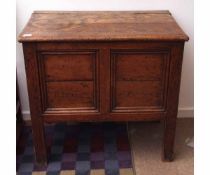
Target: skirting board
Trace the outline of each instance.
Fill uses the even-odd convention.
[[[179,108],[178,113],[178,118],[193,118],[194,116],[194,108],[188,107],[186,108]],[[30,112],[28,111],[22,111],[23,119],[23,120],[28,121],[26,120],[30,120]]]

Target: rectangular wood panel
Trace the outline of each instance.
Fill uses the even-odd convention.
[[[165,100],[166,94],[165,90],[167,85],[165,82],[167,81],[167,72],[169,61],[168,52],[167,50],[159,51],[153,49],[149,50],[126,50],[112,50],[111,55],[111,79],[112,83],[111,102],[112,102],[111,107],[111,112],[127,112],[125,111],[136,112],[154,110],[164,111]]]
[[[42,103],[43,113],[49,113],[53,114],[56,112],[74,113],[78,113],[87,111],[92,112],[98,112],[98,98],[99,94],[98,87],[99,89],[98,78],[98,66],[99,62],[98,57],[98,50],[68,49],[68,48],[64,50],[58,50],[54,51],[48,50],[38,52],[39,54],[38,58],[40,73],[40,77],[42,97]]]
[[[46,86],[47,86],[47,103],[48,108],[91,108],[89,107],[95,108],[94,91],[94,87],[93,82],[89,81],[85,81],[79,82],[78,81],[74,82],[70,81],[72,82],[48,82]]]
[[[132,80],[159,80],[162,76],[163,68],[162,70],[163,64],[163,59],[164,55],[163,54],[153,53],[137,53],[133,52],[129,53],[130,52],[126,53],[116,55],[116,80]]]
[[[67,53],[63,52],[56,52],[54,53],[49,53],[43,54],[44,63],[45,69],[45,79],[48,81],[54,81],[79,80],[93,80],[94,72],[94,67],[95,57],[94,53],[72,52]]]
[[[161,82],[157,81],[136,81],[132,82],[128,81],[117,81],[116,84],[116,99],[115,104],[116,108],[127,107],[141,108],[142,107],[156,107],[161,106],[163,101],[162,96],[162,87]]]

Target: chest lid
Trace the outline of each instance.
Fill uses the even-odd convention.
[[[178,25],[172,16],[169,11],[99,11],[95,12],[91,11],[86,11],[81,12],[77,11],[70,12],[64,11],[35,11],[31,16],[29,21],[18,38],[19,42],[53,41],[107,41],[114,40],[118,41],[127,40],[153,40],[176,41],[187,41],[188,37],[182,30]]]

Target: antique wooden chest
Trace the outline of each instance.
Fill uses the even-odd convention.
[[[35,147],[36,159],[38,163],[47,163],[47,153],[45,145],[44,122],[78,121],[82,122],[103,121],[141,121],[164,120],[163,156],[164,160],[173,160],[173,148],[175,133],[181,73],[184,42],[188,40],[188,36],[182,31],[168,11],[100,12],[68,12],[40,11],[33,13],[28,23],[19,37],[19,42],[23,43],[27,81],[29,96],[33,135]]]

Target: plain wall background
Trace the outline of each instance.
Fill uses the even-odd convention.
[[[179,106],[179,117],[193,117],[194,105],[194,4],[193,0],[127,0],[105,0],[101,1],[97,0],[16,0],[16,6],[17,10],[16,19],[16,26],[17,36],[21,31],[26,24],[31,14],[35,10],[65,10],[69,11],[96,10],[113,11],[124,10],[169,10],[178,23],[189,37],[190,39],[185,45],[184,57],[182,71],[181,87],[180,91]],[[30,113],[29,108],[28,95],[26,83],[26,77],[25,73],[23,53],[21,44],[17,42],[16,60],[17,68],[17,75],[20,93],[20,96],[23,114],[25,119],[29,119]]]

